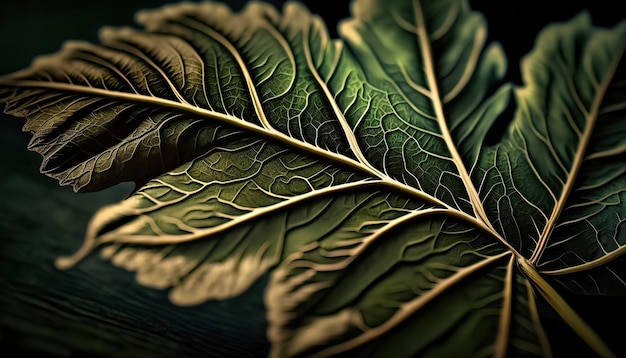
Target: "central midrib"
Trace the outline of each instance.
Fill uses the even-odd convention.
[[[418,45],[421,50],[428,84],[431,95],[431,100],[440,130],[455,165],[460,175],[472,205],[475,215],[488,229],[491,234],[517,254],[517,253],[500,235],[493,227],[485,211],[479,196],[460,155],[455,145],[446,121],[446,117],[444,112],[437,79],[429,37],[421,6],[420,0],[414,0],[414,6],[416,25],[416,30],[418,37]]]

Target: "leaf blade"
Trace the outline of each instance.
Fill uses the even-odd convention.
[[[455,242],[451,246],[469,244],[474,233],[452,225],[442,225],[439,235],[424,227],[440,227],[429,220],[445,213],[439,210],[424,210],[400,218],[363,240],[362,244],[347,251],[321,240],[322,247],[332,247],[338,251],[336,255],[331,251],[322,256],[318,254],[320,247],[313,246],[285,261],[273,273],[266,295],[270,325],[268,333],[272,346],[271,356],[294,356],[305,354],[324,356],[347,352],[356,353],[353,349],[380,345],[387,332],[394,332],[390,337],[403,336],[403,322],[412,322],[427,330],[439,325],[431,319],[416,320],[415,314],[427,314],[432,307],[456,290],[456,286],[463,287],[462,281],[483,274],[473,275],[478,271],[511,256],[511,252],[485,249],[485,257],[469,259],[462,265],[459,257],[447,256],[447,243]],[[417,340],[414,329],[411,334],[414,339],[406,339],[384,349],[387,353],[400,349],[403,354],[425,354],[431,349],[445,349],[438,343],[427,344],[427,336],[440,334],[422,332]],[[481,332],[493,332],[481,349],[497,350],[498,329],[482,329]],[[502,310],[521,307],[503,304],[496,311],[497,319],[489,324],[502,327],[500,316]],[[482,312],[481,308],[468,302],[458,303],[454,307]],[[447,321],[450,314],[440,310],[438,305],[436,322]],[[497,292],[503,288],[505,267],[498,274]],[[481,239],[477,234],[475,245],[466,253],[474,255]],[[462,348],[467,354],[468,344],[446,344],[445,346]],[[462,244],[452,238],[459,234],[469,236]],[[490,291],[499,302],[505,297]],[[436,277],[446,271],[448,266],[450,276]],[[430,258],[445,254],[445,260]],[[458,321],[453,324],[466,325],[466,320]],[[425,249],[408,248],[412,244]],[[458,270],[453,270],[453,262],[457,262]],[[510,329],[517,338],[518,329]],[[282,290],[290,291],[289,295],[280,294]],[[467,333],[459,337],[473,337]],[[400,264],[404,257],[406,267]],[[449,266],[441,262],[449,260]],[[487,294],[483,299],[490,301]],[[398,257],[394,261],[388,257]],[[536,354],[540,349],[534,348]]]
[[[72,42],[57,55],[37,61],[31,69],[0,79],[0,98],[9,114],[28,117],[25,129],[35,133],[29,148],[44,154],[42,171],[83,192],[130,180],[138,183],[133,197],[94,216],[84,245],[74,257],[57,262],[68,267],[99,245],[114,264],[136,272],[138,282],[146,286],[171,289],[169,298],[177,304],[190,305],[239,295],[268,270],[278,265],[268,289],[271,323],[269,333],[276,353],[382,352],[380,347],[406,346],[407,351],[438,355],[466,345],[476,354],[551,355],[533,295],[537,290],[598,353],[611,353],[540,275],[548,275],[572,290],[587,293],[623,293],[623,244],[621,239],[624,142],[607,122],[623,117],[624,66],[617,53],[624,48],[625,23],[611,30],[594,29],[584,16],[545,31],[525,63],[526,87],[498,86],[507,64],[499,44],[486,44],[486,21],[463,0],[384,2],[356,0],[352,17],[340,26],[341,39],[330,39],[322,22],[298,4],[287,5],[282,13],[267,5],[254,2],[238,13],[216,3],[174,5],[137,15],[145,30],[107,28],[101,32],[101,45]],[[512,93],[520,106],[504,141],[487,148],[485,141],[490,128],[512,103]],[[417,332],[426,339],[412,343],[406,332]],[[372,247],[381,248],[382,264],[373,259]],[[444,346],[436,342],[444,337],[463,345]],[[605,220],[608,228],[592,233]],[[479,287],[475,296],[463,290]],[[477,331],[476,340],[462,338]]]
[[[622,244],[619,230],[620,190],[623,172],[619,157],[621,132],[618,122],[623,113],[619,93],[623,93],[623,41],[624,27],[623,23],[610,30],[592,28],[588,14],[582,14],[570,22],[551,26],[539,37],[535,49],[524,61],[525,86],[515,90],[519,107],[506,137],[503,142],[484,151],[473,180],[481,182],[481,195],[499,232],[504,233],[513,245],[543,272],[554,274],[582,271],[603,265],[620,256]],[[594,235],[594,230],[606,224],[600,224],[600,217],[607,220],[605,234]],[[602,161],[606,153],[611,159]],[[583,249],[594,245],[594,250]]]

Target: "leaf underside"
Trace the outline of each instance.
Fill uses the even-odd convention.
[[[355,0],[351,18],[340,23],[338,40],[330,38],[322,21],[298,3],[288,3],[281,12],[266,4],[253,2],[237,13],[220,3],[183,3],[138,13],[137,20],[144,28],[103,28],[99,44],[70,41],[56,54],[36,59],[28,69],[0,78],[0,100],[7,114],[26,118],[24,130],[34,133],[28,148],[43,155],[42,172],[79,191],[95,191],[129,180],[138,184],[130,198],[100,210],[91,220],[83,247],[73,256],[56,260],[58,268],[70,268],[96,248],[114,264],[134,272],[141,285],[169,290],[172,302],[183,306],[240,295],[268,270],[273,270],[265,294],[272,357],[346,353],[412,356],[490,355],[499,356],[551,356],[537,301],[545,300],[598,355],[612,355],[603,342],[559,296],[553,284],[584,294],[626,295],[625,251],[626,135],[626,22],[609,29],[593,27],[586,12],[566,23],[550,25],[539,35],[534,50],[522,61],[523,87],[501,83],[508,63],[498,43],[486,43],[486,21],[463,0],[427,1],[397,1]],[[490,127],[512,105],[517,105],[504,138],[498,144],[485,144]]]

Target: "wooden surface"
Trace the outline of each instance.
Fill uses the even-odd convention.
[[[267,277],[238,298],[221,302],[211,302],[195,307],[176,307],[167,300],[167,293],[139,286],[131,273],[115,267],[95,254],[70,271],[58,271],[51,265],[56,257],[72,253],[80,246],[88,220],[98,207],[124,198],[133,186],[124,185],[96,193],[78,194],[39,173],[40,156],[25,149],[31,134],[21,132],[22,120],[0,114],[0,357],[201,357],[263,357],[268,349],[262,294]],[[110,1],[101,3],[69,0],[57,1],[30,0],[26,1],[2,0],[0,4],[0,75],[26,67],[34,56],[57,51],[64,41],[70,39],[96,40],[97,29],[103,25],[133,25],[133,11],[145,7],[155,7],[169,1],[159,0]],[[17,349],[18,355],[8,354]]]
[[[39,155],[24,151],[29,135],[20,135],[18,120],[8,123],[10,119],[5,117],[0,127],[0,214],[0,326],[2,351],[12,347],[33,353],[38,352],[53,356],[99,355],[110,357],[173,357],[183,353],[187,356],[264,356],[267,349],[262,295],[264,279],[240,297],[227,301],[211,302],[195,307],[177,307],[168,302],[166,292],[141,287],[135,282],[133,274],[113,266],[95,254],[70,271],[57,271],[52,264],[55,257],[74,252],[82,242],[84,229],[91,215],[98,207],[124,198],[132,187],[124,185],[97,193],[75,194],[68,188],[60,188],[57,182],[38,173]]]

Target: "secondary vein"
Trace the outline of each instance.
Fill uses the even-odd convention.
[[[609,85],[615,74],[622,57],[624,49],[620,54],[616,56],[608,70],[604,79],[600,84],[593,102],[589,111],[584,111],[587,116],[587,120],[588,124],[582,134],[576,152],[567,180],[562,190],[559,198],[542,233],[534,252],[529,260],[530,264],[536,265],[544,251],[551,235],[563,210],[571,192],[572,192],[580,170],[585,159],[587,151],[595,126],[599,113],[602,102],[608,89]]]
[[[465,186],[471,202],[475,214],[490,230],[493,235],[504,241],[493,227],[485,212],[478,194],[460,155],[455,145],[446,121],[446,117],[443,110],[443,106],[435,71],[432,51],[430,45],[430,37],[427,31],[426,24],[422,11],[420,0],[414,0],[414,7],[418,39],[418,43],[423,55],[424,64],[432,102],[435,112],[437,121],[441,130],[444,140]]]

